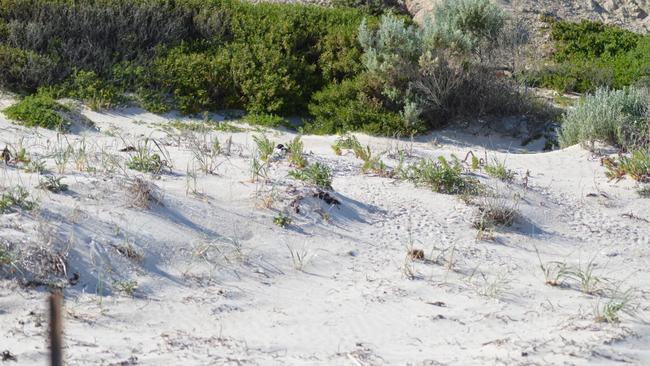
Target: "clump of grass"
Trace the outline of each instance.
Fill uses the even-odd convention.
[[[451,162],[447,161],[442,155],[437,160],[427,159],[423,159],[416,163],[413,163],[402,169],[402,178],[412,182],[417,185],[426,186],[439,193],[456,194],[461,193],[467,188],[469,184],[467,180],[463,178],[461,174],[462,170],[461,164],[455,159]]]
[[[113,287],[120,292],[121,292],[129,296],[133,296],[138,288],[138,282],[135,280],[120,280],[113,282]]]
[[[43,179],[42,178],[37,188],[47,190],[53,193],[59,193],[64,192],[68,190],[68,185],[61,182],[63,177],[48,176]]]
[[[264,135],[259,136],[253,136],[253,139],[257,147],[259,158],[263,161],[267,163],[275,148],[275,143],[269,139]]]
[[[491,194],[484,197],[481,203],[479,203],[478,210],[473,222],[473,227],[479,231],[478,237],[484,237],[484,233],[489,232],[497,227],[507,227],[512,225],[518,215],[518,200],[516,199],[512,200],[512,201],[498,194]]]
[[[607,170],[606,173],[607,177],[611,180],[619,180],[628,175],[633,179],[639,182],[646,182],[650,181],[650,150],[642,149],[638,149],[631,152],[630,156],[622,155],[616,158],[611,158],[603,159],[603,164]]]
[[[299,169],[305,168],[307,165],[307,161],[303,153],[304,145],[302,141],[300,136],[296,136],[291,142],[287,143],[288,152],[289,152],[288,160],[290,165]]]
[[[24,187],[20,186],[16,186],[9,189],[3,193],[0,197],[0,214],[11,212],[18,210],[24,210],[28,211],[33,209],[36,205],[36,203],[30,199],[28,191]]]
[[[317,161],[316,163],[310,165],[303,169],[297,170],[293,170],[289,171],[289,176],[295,179],[301,180],[309,183],[321,188],[330,190],[332,187],[332,176],[331,169],[326,165]]]
[[[486,173],[490,176],[496,179],[506,182],[511,182],[514,180],[515,172],[510,169],[506,168],[505,162],[506,161],[502,162],[495,158],[492,164],[489,164],[484,167]]]
[[[578,282],[579,285],[582,292],[591,295],[595,295],[603,292],[602,281],[600,277],[595,274],[596,264],[593,260],[588,263],[586,267],[579,266],[568,271],[568,276]]]
[[[594,309],[595,321],[607,323],[616,323],[620,321],[621,314],[626,314],[631,317],[636,317],[637,311],[636,307],[634,305],[634,292],[631,288],[622,292],[617,290],[606,302],[598,304]]]
[[[19,123],[28,127],[40,127],[49,129],[67,131],[70,126],[70,122],[63,117],[62,112],[68,112],[68,108],[58,103],[50,96],[43,94],[36,94],[25,98],[16,104],[8,108],[4,111],[8,118],[19,122]]]
[[[287,244],[287,247],[289,250],[292,262],[294,269],[299,270],[297,271],[302,271],[311,259],[311,255],[306,247],[299,249],[295,249],[291,247]]]
[[[570,273],[570,269],[568,265],[564,262],[556,261],[552,261],[544,263],[541,258],[540,254],[536,246],[535,250],[537,254],[541,269],[544,274],[545,280],[545,284],[554,287],[562,285],[565,278],[569,277]]]
[[[284,212],[279,212],[277,216],[273,219],[274,224],[283,228],[284,228],[291,224],[292,220],[290,216]]]
[[[162,203],[162,198],[156,186],[152,183],[138,177],[131,181],[127,187],[130,200],[132,206],[144,209],[148,209],[153,205],[157,205]]]

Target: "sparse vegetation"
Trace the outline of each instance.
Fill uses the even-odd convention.
[[[34,201],[30,199],[30,195],[28,191],[23,187],[18,185],[11,188],[6,189],[0,196],[0,214],[11,212],[18,210],[23,210],[28,211],[33,209],[36,205]]]
[[[258,136],[253,136],[253,141],[255,142],[260,160],[264,162],[268,162],[276,146],[275,142],[271,141],[268,137],[264,135]]]
[[[621,155],[616,158],[607,158],[603,159],[603,164],[607,170],[606,174],[609,179],[616,180],[623,179],[626,175],[638,182],[646,182],[650,181],[650,150],[638,149],[633,151],[628,155]]]
[[[289,225],[290,225],[292,221],[291,216],[284,212],[279,212],[274,218],[273,220],[274,224],[283,228],[285,228]]]
[[[134,153],[127,162],[127,167],[134,170],[147,173],[158,174],[162,173],[163,169],[168,168],[169,164],[168,160],[163,160],[160,155],[164,153],[156,141],[148,138],[141,142],[140,142],[136,148]],[[160,152],[160,154],[152,151],[150,144],[154,144]]]
[[[38,188],[47,190],[53,193],[59,193],[64,192],[68,190],[68,185],[61,182],[64,177],[47,176],[39,182]]]
[[[429,159],[423,159],[415,163],[410,164],[403,169],[402,174],[403,179],[410,181],[419,186],[425,186],[431,188],[433,191],[441,193],[454,194],[462,193],[470,184],[462,175],[462,167],[460,163],[456,158],[450,162],[441,155],[437,160]]]
[[[289,171],[289,176],[292,178],[304,181],[314,185],[320,188],[327,189],[332,189],[332,175],[331,170],[328,166],[324,164],[319,162],[314,163],[309,165],[306,168],[293,170]]]
[[[515,176],[515,172],[507,168],[504,161],[502,162],[495,158],[491,164],[487,164],[484,168],[486,173],[490,176],[505,182],[509,182],[513,181]]]
[[[287,146],[288,152],[288,161],[290,165],[299,169],[302,169],[306,167],[308,163],[303,153],[304,145],[302,141],[300,136],[296,136],[291,142],[287,143],[286,148]]]

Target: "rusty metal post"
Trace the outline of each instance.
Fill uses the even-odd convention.
[[[49,326],[51,366],[63,366],[63,356],[62,349],[63,345],[62,340],[63,321],[62,316],[63,296],[61,291],[57,290],[52,292],[49,298],[49,318],[50,328]]]

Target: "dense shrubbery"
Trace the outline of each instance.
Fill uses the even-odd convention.
[[[648,112],[650,108],[650,99],[647,91],[635,88],[621,90],[598,89],[594,94],[585,96],[576,107],[568,111],[563,117],[559,138],[561,145],[568,146],[580,143],[592,143],[599,141],[626,148],[648,145],[650,134],[650,116]]]
[[[68,96],[83,100],[94,108],[111,107],[122,102],[124,92],[133,92],[144,107],[155,112],[163,112],[175,108],[190,114],[212,109],[229,108],[245,109],[252,116],[303,115],[310,110],[305,131],[325,133],[353,130],[386,135],[409,135],[437,125],[460,112],[474,114],[514,112],[512,100],[520,101],[516,85],[496,78],[490,67],[483,64],[484,55],[496,47],[507,19],[501,11],[487,0],[442,1],[436,19],[423,29],[400,16],[384,15],[381,20],[363,11],[379,14],[401,2],[371,0],[348,3],[361,9],[272,4],[252,4],[235,0],[92,0],[81,2],[58,0],[0,0],[0,86],[19,92],[31,92],[43,87],[58,96]],[[263,118],[256,122],[275,125],[274,118]]]
[[[650,57],[650,35],[643,36],[616,27],[589,21],[583,21],[579,23],[557,22],[552,24],[552,38],[555,42],[556,51],[554,55],[555,64],[542,67],[526,75],[527,82],[533,85],[548,87],[561,91],[592,92],[600,87],[607,87],[619,89],[650,79],[650,65],[647,61]]]

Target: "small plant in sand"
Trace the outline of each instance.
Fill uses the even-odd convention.
[[[615,291],[604,303],[598,302],[594,309],[594,317],[596,322],[613,323],[619,322],[621,314],[625,314],[633,318],[637,317],[637,308],[634,304],[635,295],[633,289],[629,289],[625,291]]]
[[[149,208],[153,205],[160,205],[162,202],[162,198],[157,187],[153,183],[149,182],[142,178],[137,177],[128,184],[127,188],[131,204],[134,207],[145,209]]]
[[[596,264],[593,259],[583,268],[581,264],[579,266],[568,271],[568,277],[578,282],[581,291],[587,294],[592,295],[602,294],[604,289],[602,279],[595,274]]]
[[[314,185],[320,188],[327,189],[332,189],[332,173],[330,168],[323,163],[317,162],[310,165],[303,169],[299,170],[293,170],[289,171],[289,176],[294,179],[301,180]]]
[[[129,259],[134,262],[139,263],[144,260],[144,255],[138,251],[128,238],[122,244],[118,244],[114,245],[115,250],[121,255]]]
[[[152,151],[149,145],[151,141],[156,145],[161,152],[159,145],[153,140],[146,138],[144,142],[139,144],[135,151],[135,152],[127,162],[127,167],[131,169],[143,172],[155,174],[160,174],[164,168],[169,167],[167,160],[161,159],[161,155]]]
[[[637,189],[637,191],[638,195],[642,198],[650,198],[650,185],[644,185]]]
[[[332,146],[332,148],[336,155],[342,155],[344,150],[352,150],[358,158],[357,152],[363,149],[358,139],[354,135],[350,134],[347,134],[339,138],[338,138]]]
[[[304,269],[311,259],[311,256],[307,248],[305,247],[298,249],[293,248],[287,243],[287,247],[289,251],[293,268],[299,271],[303,271]]]
[[[119,280],[114,282],[113,281],[113,286],[116,290],[129,296],[133,296],[138,288],[138,282],[134,280]]]
[[[18,210],[23,210],[28,211],[33,209],[36,205],[36,203],[30,199],[29,193],[24,187],[20,186],[16,186],[8,189],[0,195],[0,214],[11,212]]]
[[[68,190],[68,185],[61,182],[64,177],[48,176],[41,180],[37,188],[47,190],[53,193],[59,193],[64,192]]]
[[[493,235],[491,235],[495,228],[511,226],[514,222],[518,215],[518,197],[515,197],[511,200],[497,193],[485,195],[478,205],[478,209],[472,224],[474,228],[478,230],[477,240],[486,240],[493,239]]]
[[[568,278],[570,274],[570,269],[568,265],[564,262],[556,261],[551,261],[544,263],[541,258],[540,254],[536,246],[535,250],[537,254],[540,266],[545,278],[545,284],[551,286],[562,286],[564,279]]]
[[[274,224],[283,228],[285,228],[289,225],[291,224],[292,220],[289,214],[286,213],[281,211],[275,216],[273,220]]]
[[[42,174],[46,171],[45,162],[42,160],[33,159],[24,168],[25,172],[30,173],[35,173]]]
[[[288,161],[290,165],[299,169],[305,168],[308,164],[303,152],[304,146],[300,136],[296,136],[293,140],[286,145],[289,153],[288,157]]]
[[[253,156],[251,160],[251,182],[266,181],[268,178],[268,162],[260,160],[257,156]]]
[[[505,162],[506,161],[502,162],[495,158],[491,164],[489,164],[484,167],[486,173],[490,176],[496,179],[506,182],[512,182],[515,176],[515,172],[511,170],[506,167]],[[474,167],[474,163],[472,163],[472,167]]]
[[[611,180],[619,180],[628,175],[637,182],[646,182],[650,181],[650,150],[639,149],[634,151],[628,156],[622,155],[617,158],[606,158],[602,160],[603,164],[606,169],[606,175]]]
[[[259,159],[267,163],[275,148],[275,143],[267,138],[264,134],[260,136],[253,136],[253,140],[257,147]]]
[[[207,134],[190,133],[188,140],[188,145],[194,159],[198,164],[201,171],[206,174],[214,174],[214,173],[219,165],[217,159],[221,151],[221,145],[217,137],[212,138]]]
[[[3,245],[0,245],[0,270],[4,267],[10,267],[14,265],[15,261],[15,259],[10,250]]]
[[[423,159],[415,163],[410,164],[403,169],[402,178],[412,182],[418,186],[425,186],[430,188],[434,191],[440,193],[456,194],[461,193],[468,187],[468,181],[461,176],[462,168],[457,158],[450,162],[441,155],[437,160],[427,159]]]

